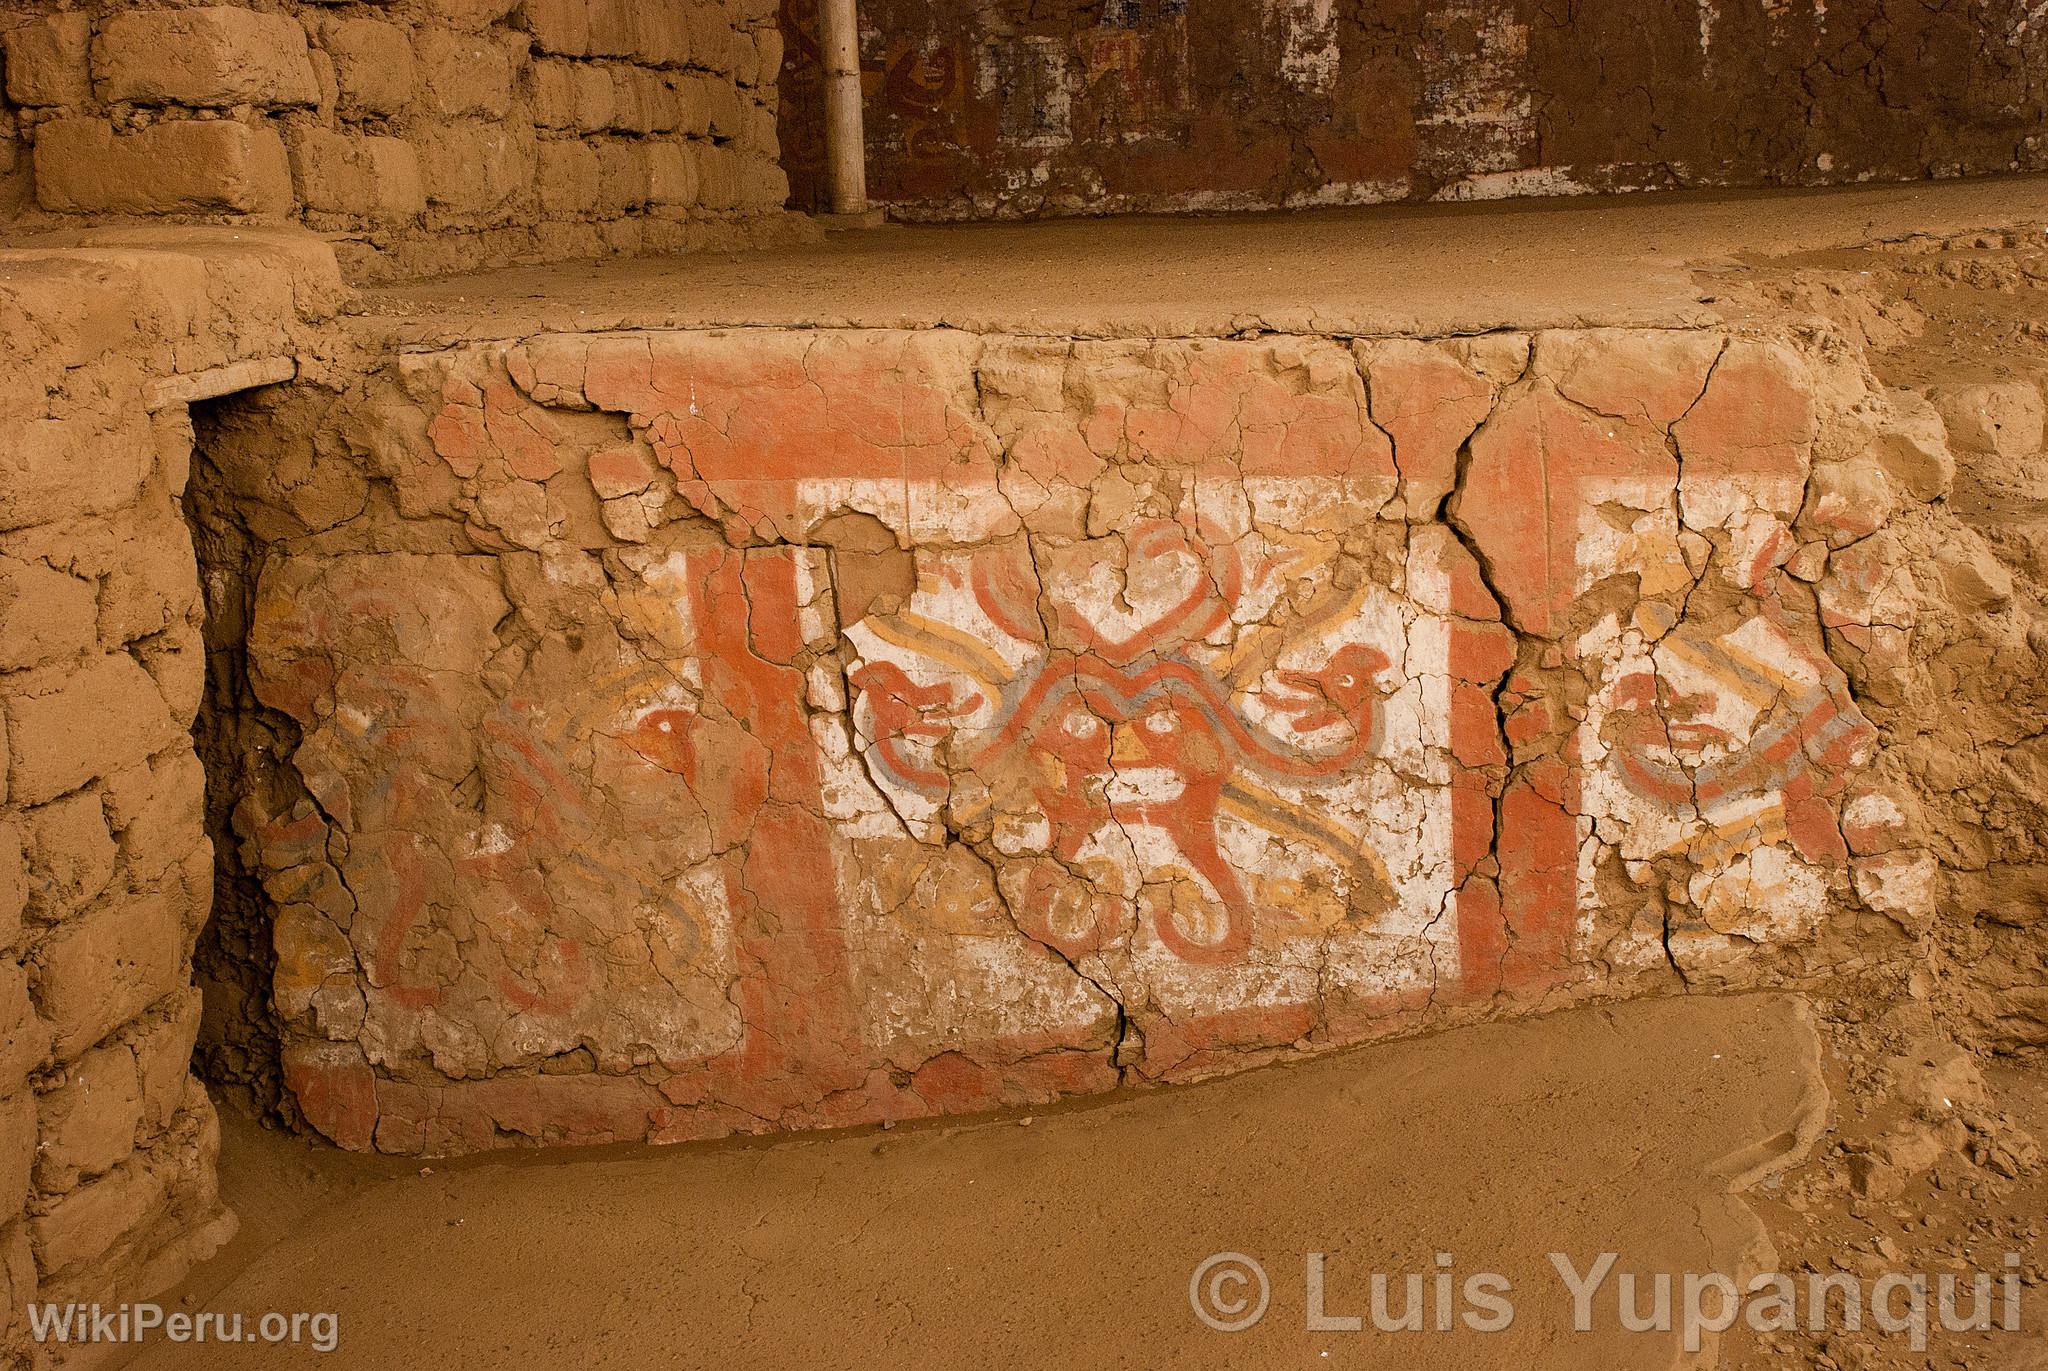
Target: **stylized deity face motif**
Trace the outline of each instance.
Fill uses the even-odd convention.
[[[1113,775],[1110,760],[1112,740],[1109,726],[1096,716],[1077,692],[1063,697],[1029,738],[1024,750],[1024,766],[1033,801],[1052,826],[1054,851],[1064,859],[1073,859],[1109,817],[1107,790]]]
[[[1115,724],[1110,759],[1116,773],[1116,787],[1112,792],[1112,801],[1143,817],[1157,806],[1214,797],[1230,771],[1230,762],[1216,730],[1194,703],[1169,695],[1148,705],[1141,714]]]
[[[1842,838],[1824,797],[1839,790],[1842,777],[1868,746],[1870,727],[1783,629],[1759,616],[1718,637],[1678,632],[1667,636],[1609,687],[1599,731],[1609,750],[1608,764],[1629,792],[1674,814],[1726,815],[1740,811],[1747,823],[1766,806],[1777,806],[1795,848],[1809,860],[1831,860],[1842,855]]]
[[[1025,750],[1037,800],[1051,814],[1078,810],[1098,821],[1153,822],[1168,806],[1207,799],[1212,803],[1232,768],[1224,739],[1197,702],[1168,691],[1130,702],[1107,689],[1067,693],[1049,710],[1042,724],[1028,735]]]
[[[1752,740],[1764,712],[1762,702],[1739,689],[1739,683],[1715,675],[1693,656],[1671,653],[1659,659],[1657,678],[1630,683],[1631,698],[1661,717],[1665,749],[1678,764],[1692,769],[1724,761]]]
[[[952,587],[958,623],[913,606],[862,633],[891,654],[869,657],[849,673],[883,778],[934,811],[950,804],[962,824],[993,811],[1003,852],[1048,857],[1029,902],[1069,912],[1042,920],[1054,942],[1078,951],[1112,918],[1099,901],[1132,902],[1176,956],[1217,963],[1243,953],[1255,924],[1253,877],[1224,854],[1232,832],[1269,823],[1276,793],[1340,783],[1378,746],[1387,651],[1355,640],[1326,643],[1309,636],[1230,663],[1216,640],[1252,579],[1232,542],[1214,543],[1179,525],[1151,524],[1138,529],[1112,566],[1092,545],[1074,544],[1052,559],[1042,583],[1002,548],[934,575],[933,605]],[[1356,838],[1334,833],[1326,844],[1337,881],[1349,880]],[[973,640],[989,628],[1031,651],[1019,662]],[[1079,872],[1098,894],[1067,890]],[[1051,600],[1050,628],[1038,597]],[[956,793],[958,776],[976,781]]]

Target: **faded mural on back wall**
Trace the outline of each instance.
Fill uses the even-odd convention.
[[[860,10],[870,193],[900,218],[945,220],[1073,214],[1204,211],[1740,185],[1822,185],[2039,168],[2048,149],[2037,136],[2048,101],[2048,32],[2029,0],[1941,8],[1907,0],[1786,0],[1782,3],[1545,4],[1535,0],[1105,0],[863,0]],[[779,134],[794,209],[823,207],[823,97],[816,0],[782,0]]]
[[[419,355],[349,404],[390,500],[347,528],[279,543],[258,584],[251,673],[263,702],[298,721],[300,800],[237,818],[275,902],[288,1081],[306,1118],[343,1145],[406,1152],[820,1126],[1020,1103],[1137,1080],[1196,1077],[1272,1054],[1665,977],[1736,984],[1855,913],[1888,856],[1869,775],[1874,739],[1823,639],[1849,629],[1873,652],[1896,619],[1883,576],[1827,570],[1806,504],[1809,464],[1845,393],[1788,344],[1719,334],[1563,333],[1464,340],[1056,341],[934,333],[741,330],[547,336]]]

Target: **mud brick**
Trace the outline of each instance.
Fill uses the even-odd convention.
[[[46,919],[59,918],[98,896],[113,879],[116,851],[106,823],[103,805],[97,790],[88,789],[31,810],[26,814],[29,841],[30,913]]]
[[[738,139],[746,136],[748,119],[746,108],[752,103],[743,99],[729,82],[707,79],[698,86],[704,100],[709,133],[720,139]]]
[[[655,204],[669,206],[692,206],[698,202],[699,192],[695,149],[687,144],[665,141],[649,145],[650,200]]]
[[[196,623],[181,621],[172,625],[167,631],[131,648],[154,682],[180,731],[188,731],[197,716],[204,692],[206,664],[202,630]]]
[[[729,146],[705,143],[692,144],[696,156],[699,202],[704,209],[726,211],[738,208],[743,203],[745,168],[740,154]]]
[[[584,142],[576,140],[559,140],[540,143],[537,150],[538,181],[537,187],[542,209],[550,213],[580,216],[596,202],[601,178],[601,166],[597,151]]]
[[[720,84],[708,76],[695,72],[670,75],[667,80],[675,96],[677,110],[675,127],[677,131],[698,138],[709,136],[714,95]]]
[[[0,420],[0,530],[28,527],[83,515],[111,512],[134,501],[154,462],[146,437],[132,428],[116,427],[97,415],[17,421]],[[82,364],[96,354],[97,340],[77,339]]]
[[[741,163],[741,185],[739,206],[780,203],[788,197],[787,176],[782,167],[772,158],[757,156],[746,156]]]
[[[131,1043],[135,1059],[142,1102],[142,1116],[145,1127],[153,1131],[166,1128],[185,1101],[192,1082],[190,1066],[202,1010],[202,995],[197,987],[188,987],[177,995],[168,1014],[138,1032]]]
[[[203,813],[205,786],[204,769],[196,754],[185,748],[176,748],[147,772],[148,791],[134,816],[122,826],[118,844],[130,881],[152,883],[204,843]]]
[[[45,16],[10,32],[5,39],[7,96],[13,103],[26,107],[86,106],[92,99],[88,60],[90,16],[82,11]]]
[[[310,210],[357,215],[384,221],[404,221],[425,210],[425,200],[417,158],[412,145],[399,138],[349,135],[318,128],[294,130],[289,150],[300,201]]]
[[[291,207],[290,170],[283,143],[276,131],[227,120],[172,120],[129,134],[117,135],[108,123],[95,119],[60,119],[36,129],[35,166],[38,199],[45,209],[62,212],[112,212],[146,214],[185,211],[279,213]]]
[[[1959,451],[2016,460],[2032,456],[2043,446],[2044,410],[2040,387],[2030,382],[2010,381],[1934,387],[1927,396],[1946,425],[1949,442]]]
[[[96,83],[104,100],[150,105],[175,104],[203,107],[312,105],[320,95],[302,25],[293,18],[231,6],[209,6],[200,8],[130,12],[114,16],[102,25],[92,52]]]
[[[11,1090],[44,1060],[49,1050],[51,1036],[47,1026],[37,1015],[28,988],[28,973],[19,960],[0,961],[0,1089]]]
[[[570,114],[568,125],[586,133],[602,132],[618,126],[620,81],[602,66],[575,64],[570,67]]]
[[[626,67],[612,71],[614,116],[611,124],[620,131],[641,134],[674,127],[675,102],[658,74],[637,68]]]
[[[377,19],[356,17],[330,20],[322,29],[322,45],[333,61],[340,102],[344,109],[369,114],[395,114],[412,99],[418,75],[413,46],[405,26]]]
[[[601,0],[583,0],[587,24],[586,55],[597,57],[628,58],[636,55],[641,45],[641,33],[647,26],[648,12],[658,7],[662,0]]]
[[[1894,389],[1886,392],[1890,418],[1873,442],[1872,453],[1890,479],[1915,500],[1930,501],[1947,496],[1955,479],[1955,459],[1948,443],[1944,421],[1924,395],[1912,390]]]
[[[767,87],[772,85],[780,71],[784,56],[784,38],[780,28],[770,26],[754,30],[752,38],[756,51],[756,70],[754,84]]]
[[[756,59],[751,40],[744,38],[731,27],[728,14],[722,7],[698,6],[685,18],[690,28],[686,54],[694,67],[731,75],[740,63],[739,49],[745,47],[744,65],[751,67]]]
[[[615,214],[628,212],[645,206],[650,198],[650,169],[647,147],[637,140],[606,140],[599,145],[599,185],[598,208]]]
[[[79,572],[99,577],[98,614],[101,646],[112,651],[185,622],[201,602],[196,557],[189,529],[170,502],[147,502],[130,516],[109,521],[110,528],[123,535],[94,550],[97,554],[85,560]]]
[[[700,17],[717,20],[720,30],[726,29],[722,7],[689,3],[685,0],[651,0],[638,8],[634,16],[636,24],[632,37],[632,54],[637,60],[653,66],[681,66],[693,53],[693,19]]]
[[[54,1034],[54,1051],[64,1059],[93,1044],[187,981],[185,893],[174,888],[144,894],[111,896],[52,933],[34,952],[39,974],[36,999]]]
[[[510,108],[515,74],[514,62],[504,45],[493,36],[442,29],[422,29],[412,39],[419,66],[422,104],[436,113],[451,116],[474,115],[502,119]]]
[[[558,59],[538,58],[529,63],[524,73],[523,88],[536,127],[548,130],[577,128],[576,101],[577,75],[583,68],[577,63]]]
[[[428,130],[418,144],[421,171],[428,203],[463,212],[478,212],[494,208],[529,187],[533,179],[534,145],[530,131],[522,134],[500,125],[465,121]]]
[[[580,58],[591,53],[591,0],[526,0],[520,10],[522,21],[533,35],[536,48],[542,52]]]
[[[750,102],[743,104],[742,119],[745,129],[739,140],[743,146],[760,155],[762,159],[779,164],[778,130],[776,112],[772,107]]]
[[[46,1213],[30,1221],[43,1272],[56,1275],[100,1257],[163,1205],[167,1191],[166,1176],[140,1158],[76,1189]]]
[[[132,1154],[142,1116],[142,1099],[135,1056],[126,1044],[116,1043],[87,1052],[68,1068],[61,1083],[38,1098],[39,1137],[35,1170],[38,1187],[46,1193],[66,1192],[83,1179],[104,1173]]]
[[[11,792],[18,803],[40,805],[143,757],[154,755],[181,738],[181,731],[149,674],[130,655],[109,656],[64,677],[44,693],[17,696],[5,702],[9,720]]]
[[[0,671],[18,670],[43,664],[56,658],[74,656],[92,648],[97,636],[97,614],[93,585],[52,567],[0,557]]]

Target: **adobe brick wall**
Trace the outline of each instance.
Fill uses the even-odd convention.
[[[1908,954],[1935,898],[1929,859],[1902,832],[1852,683],[1898,669],[1914,608],[1851,488],[1880,471],[1915,509],[1944,490],[1948,447],[1876,389],[1845,346],[1804,332],[1565,330],[1470,339],[1069,340],[952,331],[743,329],[545,336],[392,355],[371,374],[244,414],[211,445],[223,517],[269,533],[250,564],[249,678],[261,703],[296,723],[295,747],[248,760],[259,775],[228,836],[273,896],[285,1081],[302,1116],[343,1147],[429,1154],[522,1143],[684,1138],[915,1117],[1216,1073],[1288,1053],[1596,996],[1799,981]]]
[[[6,0],[0,6],[6,77],[0,109],[0,215],[23,227],[120,216],[291,218],[332,238],[345,270],[356,279],[438,274],[515,262],[672,252],[803,232],[782,210],[787,186],[777,161],[776,86],[782,43],[768,0],[428,0],[340,5],[310,0],[252,0],[248,3]]]
[[[153,251],[108,245],[57,252],[0,251],[0,947],[0,1357],[21,1350],[23,1308],[30,1299],[109,1299],[157,1292],[232,1229],[214,1191],[215,1112],[188,1069],[202,1011],[190,954],[212,902],[214,862],[202,815],[205,780],[190,734],[206,670],[196,563],[180,501],[193,455],[185,399],[290,376],[299,318],[332,311],[339,288],[331,257],[316,241],[288,244],[251,231],[235,243]]]
[[[901,217],[937,219],[1135,211],[1211,210],[1707,186],[1816,185],[1995,173],[2048,166],[2048,18],[2032,0],[1939,4],[1907,0],[1702,0],[1696,3],[1546,3],[1536,0],[1049,0],[967,5],[920,0],[862,0],[870,191]],[[798,207],[813,208],[821,198],[822,129],[815,0],[783,0],[782,151]]]

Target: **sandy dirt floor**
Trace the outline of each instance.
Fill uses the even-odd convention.
[[[339,1350],[155,1346],[132,1364],[140,1370],[281,1365],[523,1367],[1191,1366],[1660,1367],[1673,1364],[1679,1335],[1621,1331],[1606,1287],[1591,1333],[1571,1333],[1570,1301],[1546,1254],[1560,1250],[1583,1272],[1603,1250],[1622,1255],[1614,1272],[1748,1271],[1770,1260],[1765,1232],[1736,1193],[1806,1151],[1828,1114],[1815,1027],[1803,1001],[1777,995],[1635,1004],[1460,1031],[1091,1107],[761,1145],[642,1149],[413,1168],[343,1157],[235,1121],[223,1155],[224,1190],[246,1233],[171,1300],[191,1309],[337,1312]],[[1214,1332],[1194,1316],[1188,1287],[1198,1263],[1223,1250],[1262,1262],[1272,1291],[1265,1318],[1243,1333]],[[1425,1277],[1422,1331],[1306,1331],[1306,1253],[1324,1251],[1325,1314],[1369,1315],[1371,1272]],[[1465,1280],[1486,1271],[1509,1278],[1512,1326],[1483,1335],[1463,1326]],[[1452,1331],[1436,1331],[1437,1253],[1450,1254]],[[1398,1317],[1407,1287],[1397,1278],[1386,1305]],[[1233,1304],[1245,1290],[1226,1281],[1215,1293]]]

